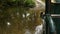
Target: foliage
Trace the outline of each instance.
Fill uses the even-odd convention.
[[[5,3],[3,4],[13,5],[17,5],[27,7],[31,7],[29,8],[35,7],[35,2],[32,0],[1,0],[1,2]]]
[[[25,6],[28,7],[35,7],[35,2],[32,0],[25,0]]]
[[[2,34],[8,33],[7,34],[18,34],[18,33],[20,34],[23,33],[24,31],[23,31],[24,29],[28,28],[29,30],[33,31],[36,25],[35,25],[37,21],[40,23],[39,20],[37,20],[37,17],[38,15],[36,16],[36,14],[34,13],[34,10],[29,10],[29,8],[32,8],[35,7],[35,2],[33,0],[1,0],[0,4],[1,3],[0,6],[1,8],[0,8],[0,25],[2,29],[1,30],[5,31]],[[10,22],[11,23],[11,26],[8,27],[7,22]],[[25,15],[25,17],[23,17],[23,13]],[[29,13],[29,16],[26,15]],[[20,32],[20,31],[22,31]],[[36,17],[36,18],[35,17]],[[38,19],[39,19],[39,18]],[[41,21],[41,20],[40,20]],[[10,28],[9,27],[10,27]],[[8,29],[9,28],[9,29]],[[10,30],[9,29],[10,29]],[[5,33],[4,33],[5,32]],[[17,32],[17,33],[16,33]]]

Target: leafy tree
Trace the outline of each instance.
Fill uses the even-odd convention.
[[[35,26],[35,21],[34,23],[35,19],[34,17],[35,17],[34,13],[35,15],[34,10],[31,10],[29,9],[35,7],[35,3],[34,0],[1,0],[0,5],[1,9],[0,7],[0,25],[1,23],[0,27],[1,25],[1,30],[2,30],[6,33],[1,33],[3,34],[7,33],[5,34],[18,34],[16,33],[21,34],[25,33],[24,32],[24,28],[25,30],[26,28],[32,30],[30,31],[34,30]],[[7,25],[7,22],[9,22],[13,25],[10,26],[10,29]],[[30,14],[31,15],[27,16],[28,12]],[[26,17],[23,17],[23,13],[24,15]],[[36,19],[37,19],[37,18],[36,17]],[[18,31],[19,31],[19,32],[18,33]]]

